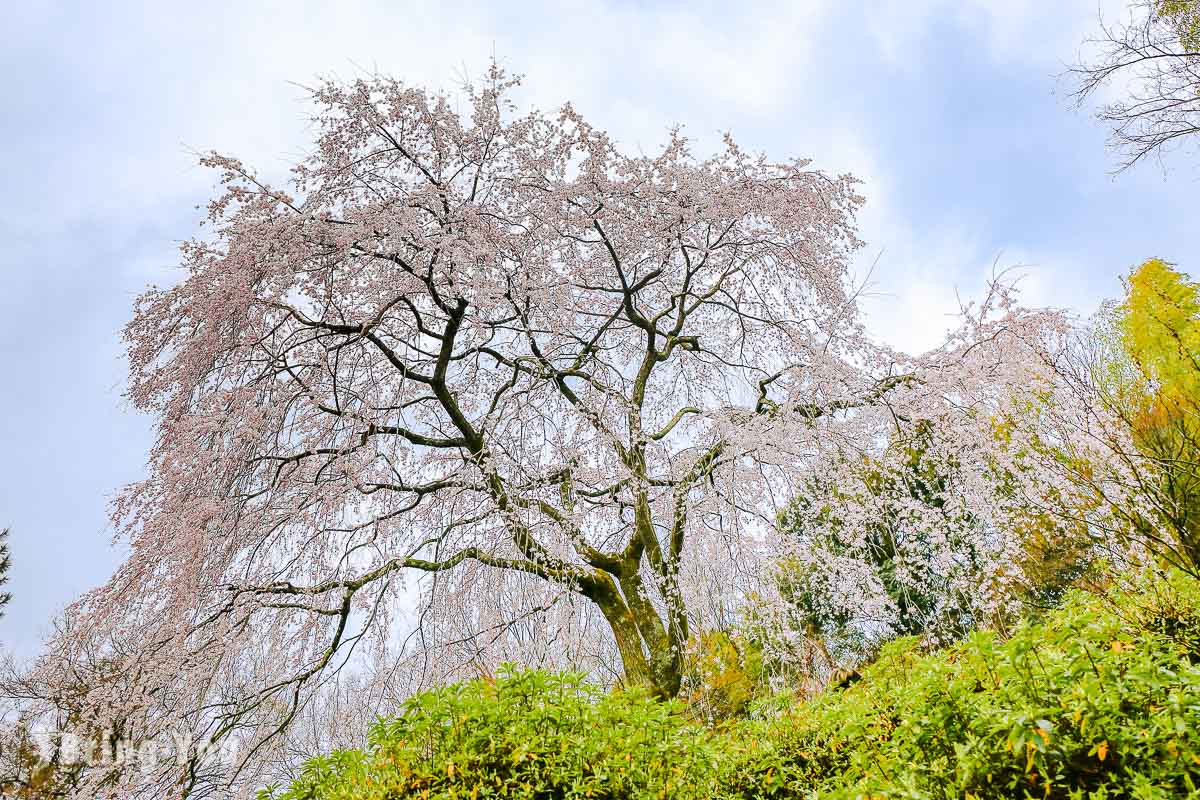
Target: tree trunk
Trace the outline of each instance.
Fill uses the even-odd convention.
[[[630,605],[610,577],[604,576],[591,598],[597,604],[609,625],[622,660],[623,682],[628,686],[642,686],[661,699],[673,699],[680,690],[682,679],[682,647],[674,646],[661,621],[644,598]],[[636,582],[622,581],[624,590],[636,594],[639,587]]]

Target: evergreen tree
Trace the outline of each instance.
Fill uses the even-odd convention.
[[[0,590],[7,583],[8,579],[7,574],[11,564],[7,541],[9,530],[5,529],[0,530]],[[0,618],[4,613],[4,608],[12,597],[8,592],[0,591]]]

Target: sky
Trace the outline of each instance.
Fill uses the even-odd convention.
[[[268,177],[281,176],[310,143],[304,87],[320,75],[351,79],[374,71],[434,89],[454,90],[464,76],[480,75],[493,57],[526,80],[517,100],[550,110],[568,101],[630,151],[653,151],[671,125],[682,124],[700,154],[716,149],[722,131],[778,160],[809,156],[825,172],[856,174],[867,201],[858,222],[867,244],[854,268],[873,282],[863,309],[876,336],[908,351],[928,348],[950,325],[959,300],[977,296],[995,269],[1016,268],[1027,305],[1061,305],[1085,314],[1120,291],[1120,276],[1146,257],[1159,256],[1188,268],[1195,235],[1196,159],[1149,163],[1115,177],[1103,127],[1070,105],[1060,76],[1102,13],[1119,13],[1120,0],[884,0],[856,3],[816,0],[775,3],[529,2],[245,3],[10,3],[0,39],[0,328],[0,446],[0,526],[12,527],[11,601],[0,624],[0,647],[31,656],[58,609],[108,576],[123,554],[108,518],[108,504],[120,487],[142,475],[155,421],[129,409],[122,396],[126,370],[120,332],[141,289],[178,280],[178,243],[194,235],[215,180],[196,164],[195,152],[214,149],[240,157]]]

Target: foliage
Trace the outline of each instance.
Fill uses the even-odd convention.
[[[1119,311],[1119,327],[1126,350],[1137,367],[1142,381],[1133,387],[1140,395],[1143,414],[1154,415],[1185,416],[1200,405],[1200,330],[1200,288],[1185,275],[1160,259],[1151,258],[1133,271],[1127,282],[1127,296]],[[1189,424],[1200,426],[1200,422],[1188,420]]]
[[[1120,571],[1155,562],[1200,575],[1200,362],[1200,289],[1185,275],[1159,259],[1149,259],[1130,274],[1122,301],[1107,303],[1089,324],[1065,336],[1056,358],[1046,360],[1048,379],[1045,390],[1033,395],[1028,405],[997,418],[997,426],[1012,437],[1011,456],[1002,475],[1030,510],[1030,528],[1021,535],[1026,552],[1022,559],[1035,573],[1048,571],[1049,601],[1100,555]],[[1041,475],[1035,484],[1022,484],[1026,475]]]
[[[1116,593],[1104,599],[1073,593],[1064,607],[1039,623],[1023,624],[1007,642],[991,632],[979,632],[942,652],[921,655],[912,638],[891,642],[859,682],[844,692],[826,695],[773,719],[748,726],[752,769],[732,785],[749,795],[769,777],[776,787],[761,797],[807,797],[810,789],[830,798],[883,797],[959,798],[1024,797],[1200,797],[1200,730],[1195,723],[1200,710],[1200,651],[1195,650],[1200,593],[1191,579],[1177,579],[1137,593]]]
[[[311,760],[293,787],[262,795],[280,800],[363,800],[370,798],[550,797],[858,798],[1140,798],[1200,798],[1200,584],[1177,575],[1095,595],[1072,591],[1060,610],[1018,627],[1009,640],[981,631],[944,650],[924,654],[911,636],[888,644],[860,681],[802,704],[785,694],[760,703],[754,719],[709,729],[686,720],[677,705],[658,703],[637,692],[604,694],[583,684],[578,675],[514,674],[434,691],[411,700],[403,716],[377,725],[368,748]]]
[[[1125,350],[1137,371],[1125,398],[1134,411],[1131,423],[1137,448],[1157,465],[1161,472],[1155,489],[1160,520],[1173,535],[1179,555],[1187,566],[1200,570],[1200,288],[1181,273],[1159,259],[1150,259],[1133,272],[1128,281],[1128,297],[1119,310],[1119,324]]]
[[[761,643],[752,634],[753,630],[706,630],[692,637],[685,662],[685,676],[680,699],[686,705],[689,715],[710,723],[742,717],[747,714],[753,701],[768,690],[771,665]]]
[[[1156,556],[1187,570],[1200,573],[1200,288],[1184,274],[1160,259],[1149,259],[1129,275],[1125,300],[1109,311],[1107,336],[1111,341],[1097,366],[1096,395],[1120,429],[1112,444],[1138,502],[1122,504],[1129,527],[1148,543]],[[1087,480],[1103,466],[1086,462],[1079,471],[1079,477]]]
[[[1157,0],[1155,9],[1159,17],[1168,22],[1176,31],[1182,45],[1189,51],[1193,53],[1200,53],[1200,4],[1195,0]]]
[[[623,797],[704,798],[714,794],[718,751],[706,730],[684,719],[678,704],[657,701],[639,689],[608,694],[585,682],[582,675],[535,672],[503,672],[493,681],[479,680],[426,692],[408,701],[401,716],[379,722],[370,732],[368,748],[309,760],[298,780],[284,792],[264,791],[259,797],[280,800],[377,800],[405,797],[450,800],[485,798],[619,798]]]

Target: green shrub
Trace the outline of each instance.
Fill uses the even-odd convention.
[[[943,651],[923,654],[913,638],[892,642],[854,685],[801,703],[782,695],[761,702],[752,719],[708,729],[687,719],[679,705],[662,703],[636,692],[607,694],[585,683],[581,676],[525,672],[436,690],[411,699],[400,717],[378,723],[367,748],[310,760],[300,779],[275,800],[380,800],[388,798],[663,798],[864,800],[878,798],[1063,798],[1069,800],[1200,798],[1200,587],[1193,579],[1177,578],[1102,597],[1076,593],[1043,621],[1022,625],[1007,641],[982,631]]]
[[[306,762],[301,778],[282,794],[265,793],[259,797],[281,800],[382,800],[386,798],[426,798],[433,800],[500,798],[712,798],[719,752],[708,731],[682,717],[682,705],[657,701],[641,691],[607,693],[585,682],[582,675],[532,672],[503,672],[494,682],[481,680],[430,691],[408,700],[400,717],[379,721],[371,731],[368,749],[336,753]]]
[[[1193,664],[1200,619],[1200,592],[1194,582],[1182,577],[1138,592],[1115,593],[1104,599],[1074,593],[1063,608],[1037,624],[1025,624],[1003,643],[991,632],[977,632],[952,648],[922,655],[911,638],[890,643],[857,683],[843,692],[829,693],[763,721],[742,725],[735,743],[741,760],[724,782],[726,793],[739,797],[908,798],[1200,798],[1200,670]]]

